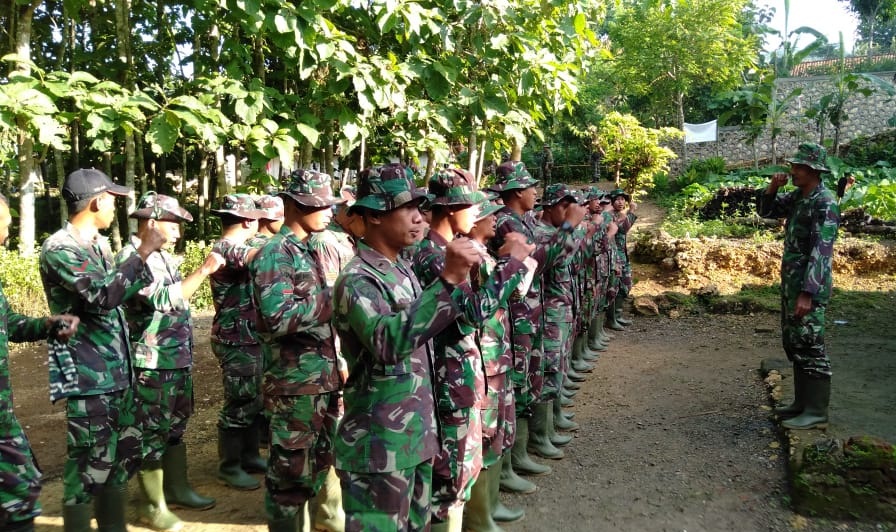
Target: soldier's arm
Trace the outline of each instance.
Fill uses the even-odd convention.
[[[332,312],[331,289],[327,287],[317,286],[311,271],[312,266],[303,257],[295,257],[295,262],[291,255],[282,252],[282,248],[276,246],[266,245],[250,264],[253,291],[263,325],[262,329],[273,338],[279,337],[304,331],[330,320]],[[296,285],[293,279],[295,274],[300,274],[302,280]]]
[[[371,278],[353,271],[353,275],[341,275],[336,283],[334,320],[341,323],[341,329],[349,328],[375,360],[384,365],[394,365],[407,358],[415,351],[456,320],[460,314],[460,304],[465,296],[461,290],[439,279],[427,286],[418,297],[405,308],[393,309],[381,292],[382,288]]]
[[[810,241],[811,250],[803,281],[802,291],[814,296],[824,289],[829,285],[833,266],[833,249],[839,225],[839,208],[836,202],[831,198],[825,198],[816,204],[811,220]]]
[[[787,182],[787,174],[778,173],[773,175],[769,184],[762,194],[759,195],[757,202],[757,213],[764,218],[782,218],[787,216],[792,209],[795,197],[795,194],[777,194],[778,189]]]
[[[8,310],[7,315],[7,325],[9,341],[14,343],[38,341],[47,338],[51,325],[46,318],[35,318],[27,316]]]
[[[97,265],[89,255],[87,250],[71,246],[56,245],[46,248],[41,255],[41,269],[45,274],[67,290],[78,295],[86,304],[108,310],[114,309],[141,289],[152,282],[152,273],[139,255],[135,254],[122,261],[116,268],[108,271]]]
[[[323,237],[319,237],[320,233],[314,233],[308,242],[308,247],[315,260],[322,268],[326,278],[328,286],[332,286],[339,274],[342,268],[341,259],[337,250],[326,242]]]

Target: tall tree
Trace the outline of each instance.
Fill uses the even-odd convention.
[[[862,37],[867,44],[867,51],[869,55],[872,54],[875,47],[875,29],[877,25],[886,23],[892,20],[896,17],[896,0],[840,0],[846,3],[851,11],[858,15],[861,21],[860,29],[864,28],[866,32]]]

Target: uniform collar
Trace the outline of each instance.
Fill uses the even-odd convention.
[[[358,257],[382,274],[387,274],[395,268],[393,262],[379,252],[362,241],[358,245]]]

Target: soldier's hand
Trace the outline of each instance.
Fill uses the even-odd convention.
[[[788,182],[789,174],[781,172],[777,172],[772,175],[771,180],[770,187],[774,187],[776,189],[786,185]]]
[[[577,227],[582,221],[585,217],[587,210],[582,206],[575,203],[572,203],[567,210],[565,221],[569,223],[573,227]]]
[[[535,244],[529,244],[525,236],[520,233],[512,232],[505,235],[505,242],[498,251],[498,255],[502,257],[509,256],[521,261],[530,255],[535,248]]]
[[[801,318],[808,314],[812,307],[812,295],[806,292],[800,292],[795,305],[794,314],[796,318]]]
[[[215,272],[223,266],[226,262],[223,256],[216,252],[211,252],[206,258],[200,268],[202,273],[207,276]]]
[[[149,223],[145,224],[142,231],[139,231],[137,235],[141,242],[137,250],[138,254],[145,260],[152,253],[161,249],[167,242],[166,238],[162,232],[158,229],[153,220],[149,220]]]
[[[47,320],[48,328],[56,339],[64,343],[68,341],[77,331],[80,321],[79,317],[74,315],[65,314],[50,316]]]
[[[635,213],[637,209],[638,205],[636,202],[632,201],[629,204],[629,210],[631,213]]]
[[[454,240],[447,245],[445,263],[441,276],[448,283],[454,285],[458,284],[466,280],[470,269],[481,262],[482,258],[479,252],[470,239],[462,237]]]

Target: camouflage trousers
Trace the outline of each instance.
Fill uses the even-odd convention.
[[[540,402],[552,401],[559,395],[563,382],[565,373],[568,366],[568,360],[571,343],[573,322],[555,318],[550,316],[545,324],[543,345],[544,351],[542,368],[544,375],[544,382]]]
[[[177,444],[182,438],[194,409],[193,388],[193,380],[190,368],[157,370],[136,368],[137,374],[135,389],[136,416],[142,432],[142,447],[143,459],[149,461],[160,461],[169,443]]]
[[[514,396],[508,373],[501,373],[496,375],[486,377],[487,385],[487,391],[480,407],[482,426],[483,468],[487,468],[497,462],[505,451],[511,447],[515,439],[515,411]]]
[[[441,423],[442,433],[441,449],[433,462],[432,493],[432,510],[433,518],[439,520],[446,519],[450,510],[461,505],[470,498],[471,489],[482,467],[482,426],[479,405],[446,413],[438,412]]]
[[[79,504],[89,502],[105,485],[120,486],[126,484],[128,480],[139,468],[141,461],[141,432],[136,419],[135,407],[132,390],[128,389],[98,395],[68,397],[66,406],[67,426],[67,457],[63,473],[63,504]]]
[[[412,468],[389,472],[377,473],[365,473],[337,470],[342,490],[343,509],[346,517],[345,532],[399,532],[428,530],[430,522],[433,469],[431,461],[427,461]]]
[[[812,307],[808,313],[801,318],[795,317],[794,313],[797,297],[801,289],[801,284],[789,283],[782,285],[781,317],[782,329],[782,343],[788,359],[805,372],[819,376],[832,376],[830,357],[827,355],[824,337],[826,306],[813,302]]]
[[[338,419],[339,397],[335,392],[316,395],[270,396],[265,397],[265,408],[270,419],[271,442],[266,481],[265,510],[269,519],[276,520],[293,517],[304,510],[304,506],[320,489],[333,462],[333,440]]]
[[[32,519],[40,514],[41,507],[38,499],[41,489],[41,474],[38,469],[32,453],[29,441],[12,411],[0,414],[3,422],[0,426],[0,484],[0,531],[15,523]]]
[[[264,412],[262,384],[267,349],[262,344],[235,346],[212,341],[212,350],[218,360],[222,370],[223,404],[218,417],[218,428],[225,429],[246,428],[251,426]]]

